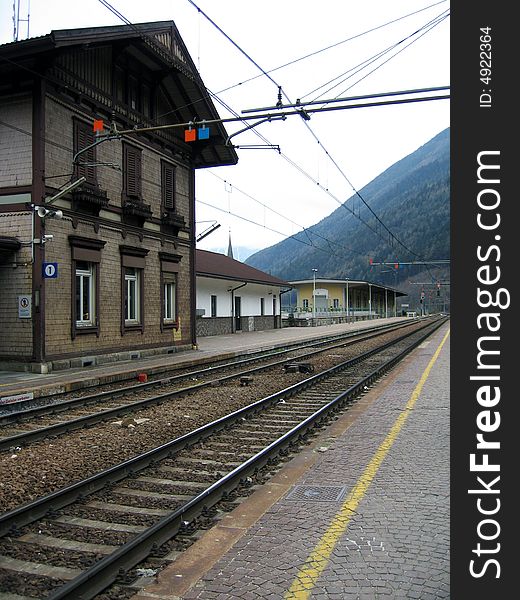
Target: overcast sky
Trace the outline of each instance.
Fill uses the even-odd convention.
[[[109,3],[132,23],[173,19],[207,88],[238,114],[247,109],[275,106],[278,98],[278,86],[282,86],[284,103],[392,92],[449,85],[449,17],[449,2],[409,0],[366,0],[362,2],[331,0],[289,2],[265,0],[256,3],[246,0],[114,0]],[[250,131],[231,138],[236,145],[279,145],[281,153],[272,149],[238,149],[238,166],[198,170],[196,181],[197,234],[203,232],[214,220],[222,226],[199,243],[201,249],[226,249],[230,230],[233,244],[261,250],[321,220],[392,164],[417,149],[449,125],[449,99],[409,104],[315,113],[308,122],[296,116],[258,126],[255,130],[262,138]],[[20,18],[26,18],[29,3],[29,37],[47,34],[54,29],[124,24],[99,0],[14,0],[20,3]],[[0,44],[14,41],[13,1],[0,0]],[[215,99],[214,103],[222,119],[233,115]],[[27,22],[20,22],[19,39],[27,38]],[[226,125],[229,134],[245,127],[241,123]],[[263,76],[258,67],[269,73]]]

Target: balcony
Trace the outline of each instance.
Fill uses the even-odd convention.
[[[122,205],[123,215],[123,222],[141,227],[142,227],[145,221],[152,216],[151,206],[139,200],[131,198],[125,198]]]
[[[95,185],[87,183],[83,183],[80,188],[72,192],[73,210],[80,212],[84,212],[93,215],[98,216],[101,209],[108,207],[109,202],[106,191],[99,188]]]
[[[172,209],[164,209],[161,216],[161,223],[164,229],[169,233],[175,236],[178,235],[179,230],[185,228],[186,224],[185,220],[183,216],[177,213]]]

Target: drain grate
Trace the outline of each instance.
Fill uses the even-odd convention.
[[[288,500],[306,502],[323,502],[338,501],[344,497],[346,489],[346,486],[328,486],[306,485],[297,485],[293,489],[286,498]]]

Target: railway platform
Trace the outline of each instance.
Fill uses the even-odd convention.
[[[449,323],[446,323],[360,398],[355,405],[322,431],[295,457],[286,463],[273,477],[191,546],[181,556],[134,596],[132,600],[208,600],[259,599],[368,600],[404,598],[430,600],[450,597],[449,578],[450,507],[449,450]]]
[[[337,335],[344,332],[361,330],[375,326],[410,320],[404,317],[387,318],[305,328],[295,327],[253,332],[242,332],[228,335],[204,337],[198,338],[198,348],[172,354],[166,354],[126,361],[121,361],[100,365],[66,369],[44,374],[14,371],[0,371],[0,405],[3,399],[22,394],[28,394],[35,398],[127,379],[136,378],[142,372],[148,376],[159,374],[177,366],[184,368],[203,364],[218,357],[225,358],[247,354],[256,351],[272,349],[291,342],[314,340],[321,337]]]

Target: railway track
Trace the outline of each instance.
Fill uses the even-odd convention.
[[[0,589],[22,598],[92,598],[107,589],[108,597],[123,598],[136,592],[130,585],[137,575],[139,565],[160,565],[172,560],[191,540],[197,529],[208,527],[221,508],[232,503],[234,495],[245,494],[252,484],[261,483],[263,472],[269,465],[295,450],[316,428],[325,424],[443,323],[442,318],[418,331],[410,332],[292,385],[141,455],[0,516]]]
[[[247,378],[262,371],[284,366],[290,359],[299,362],[308,361],[319,354],[379,337],[388,333],[415,329],[422,326],[420,322],[409,323],[380,327],[344,337],[339,337],[306,345],[261,353],[245,359],[221,362],[202,368],[163,378],[153,382],[116,388],[74,398],[50,405],[45,404],[26,410],[12,410],[8,414],[0,415],[0,451],[12,450],[36,441],[91,426],[104,421],[116,419],[128,414],[133,414],[144,408],[196,392],[206,387],[220,384],[238,378]]]
[[[65,410],[74,405],[74,401],[81,402],[102,402],[107,398],[119,393],[138,392],[160,386],[174,381],[178,383],[182,381],[192,379],[203,373],[209,374],[213,372],[217,373],[226,369],[230,370],[243,368],[261,361],[271,358],[282,357],[306,348],[317,348],[339,342],[357,338],[361,335],[392,330],[410,326],[421,320],[415,320],[368,327],[360,331],[355,331],[322,337],[319,341],[298,341],[274,348],[248,352],[245,356],[209,359],[197,361],[198,367],[183,367],[182,363],[155,367],[148,377],[147,383],[135,383],[137,371],[121,373],[116,376],[122,378],[108,383],[100,383],[90,385],[87,392],[83,389],[55,391],[49,395],[40,395],[33,399],[14,402],[0,405],[0,424],[8,422],[12,418],[16,419],[18,414],[33,413],[51,406],[58,411],[63,403]],[[94,387],[96,392],[92,393]]]

